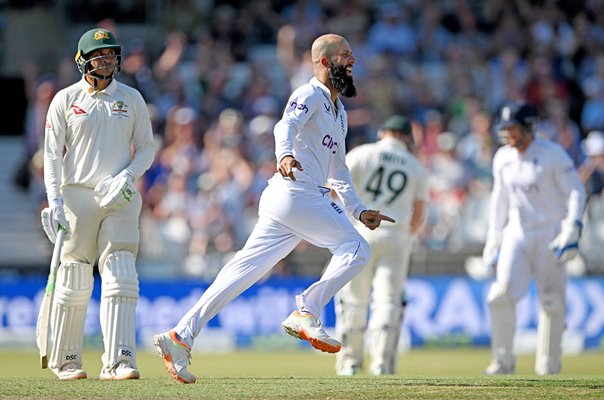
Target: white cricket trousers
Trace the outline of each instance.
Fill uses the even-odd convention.
[[[559,228],[555,225],[524,231],[513,227],[505,227],[496,272],[496,279],[490,288],[487,299],[491,316],[491,344],[494,361],[509,367],[515,365],[514,346],[514,336],[516,329],[516,306],[519,300],[527,294],[531,281],[535,280],[540,303],[540,314],[539,319],[535,370],[539,374],[559,373],[561,366],[561,344],[566,312],[566,271],[564,265],[560,264],[548,246],[555,236]]]
[[[246,243],[222,269],[215,279],[192,308],[187,312],[174,329],[188,345],[193,346],[193,341],[200,331],[223,307],[264,276],[281,260],[287,256],[301,241],[305,240],[316,246],[329,249],[333,255],[321,278],[296,297],[297,310],[310,312],[319,318],[322,310],[334,295],[364,267],[370,256],[370,247],[349,220],[344,210],[333,203],[325,189],[309,183],[293,181],[276,176],[269,180],[269,184],[262,194],[259,204],[259,219]]]

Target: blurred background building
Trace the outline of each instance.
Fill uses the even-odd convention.
[[[356,58],[355,79],[359,95],[345,101],[350,121],[347,148],[374,140],[380,123],[394,112],[412,116],[417,154],[430,172],[428,218],[416,243],[410,274],[462,274],[478,260],[485,235],[492,157],[499,144],[493,131],[493,117],[503,101],[524,98],[538,105],[542,116],[540,133],[561,143],[581,168],[590,195],[580,259],[567,267],[576,275],[604,273],[604,260],[603,146],[584,141],[590,131],[604,131],[604,0],[412,0],[396,1],[344,0],[230,0],[126,0],[0,0],[0,81],[5,97],[0,143],[0,275],[46,274],[51,249],[39,224],[39,212],[45,205],[40,149],[46,110],[55,91],[81,79],[73,60],[80,34],[94,25],[112,29],[123,46],[123,69],[118,79],[141,90],[151,112],[158,146],[156,161],[138,185],[144,197],[138,270],[142,278],[195,278],[210,280],[246,239],[256,219],[258,196],[275,170],[272,130],[292,89],[313,76],[308,49],[318,35],[332,31],[348,38]],[[319,275],[330,255],[304,242],[273,271],[276,276]]]

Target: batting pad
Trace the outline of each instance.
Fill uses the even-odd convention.
[[[51,334],[52,347],[49,366],[56,374],[66,363],[75,362],[80,368],[82,365],[82,357],[84,325],[87,307],[93,288],[93,276],[92,265],[78,262],[69,262],[58,268],[51,314]]]
[[[131,367],[136,368],[136,359],[135,352],[136,340],[135,336],[136,306],[139,294],[138,276],[135,267],[135,259],[133,253],[126,251],[118,251],[107,255],[101,273],[102,282],[101,305],[100,309],[101,327],[103,334],[105,351],[102,357],[104,368],[111,369],[121,360],[127,361]]]
[[[513,349],[514,335],[516,327],[516,307],[515,303],[507,293],[504,287],[495,281],[490,288],[487,298],[491,316],[491,344],[493,360],[507,367],[513,367],[515,364],[515,357],[513,353]]]
[[[370,337],[371,371],[378,371],[382,374],[394,374],[398,357],[398,345],[404,310],[403,306],[399,304],[380,304],[382,305],[372,307],[372,315],[369,323]]]
[[[561,345],[564,328],[565,309],[563,293],[552,294],[549,293],[542,295],[538,326],[537,343],[535,366],[535,373],[539,375],[558,374],[561,370]]]
[[[342,341],[342,348],[336,355],[336,370],[341,373],[349,369],[361,369],[364,357],[364,342],[367,312],[367,305],[360,305],[347,302],[341,297],[336,296],[335,306],[336,316],[336,336]]]

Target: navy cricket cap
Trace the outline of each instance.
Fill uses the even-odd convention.
[[[505,104],[501,109],[499,115],[499,119],[496,125],[499,131],[514,125],[520,125],[526,127],[535,123],[538,119],[538,110],[532,105],[523,101],[513,101]]]

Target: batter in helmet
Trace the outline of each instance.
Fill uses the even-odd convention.
[[[79,40],[75,61],[80,72],[85,75],[92,77],[95,81],[99,79],[104,80],[112,80],[115,74],[121,70],[121,48],[112,32],[99,28],[95,28],[84,33]]]
[[[527,102],[520,101],[506,103],[501,109],[499,115],[499,120],[497,124],[497,133],[500,140],[503,144],[507,144],[522,152],[529,144],[533,137],[533,128],[538,119],[538,112],[536,108]]]

